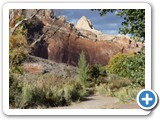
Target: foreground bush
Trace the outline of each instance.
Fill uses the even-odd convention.
[[[27,31],[24,27],[25,26],[21,25],[15,30],[14,34],[11,34],[10,32],[9,41],[9,99],[10,107],[15,107],[19,106],[20,100],[21,100],[21,96],[23,84],[18,78],[17,80],[17,76],[20,76],[23,72],[23,70],[21,66],[21,63],[24,61],[28,54],[27,45],[27,41],[25,35]],[[16,19],[14,22],[15,24],[19,22],[19,21],[23,19],[23,16],[20,16],[22,17]],[[10,28],[11,28],[15,25],[11,25],[10,23]]]
[[[25,79],[18,83],[19,86],[22,86],[18,89],[20,90],[18,92],[17,89],[13,89],[13,85],[12,87],[12,91],[13,90],[10,95],[10,106],[14,108],[36,108],[39,106],[45,106],[45,108],[52,107],[69,105],[70,103],[75,101],[80,100],[86,95],[86,92],[78,81],[74,80],[66,79],[64,79],[58,76],[54,75],[52,75],[48,73],[42,76],[38,76],[35,80],[31,81],[25,80]],[[17,83],[14,87],[15,88],[17,87]],[[18,78],[15,79],[20,79],[22,76]],[[12,94],[15,93],[16,91],[16,94]]]
[[[27,47],[27,42],[25,36],[24,36],[20,34],[16,35],[10,35],[9,46],[9,64],[10,70],[11,72],[15,72],[18,71],[19,73],[19,67],[21,64],[25,59],[28,54]]]
[[[105,68],[97,64],[93,65],[90,65],[89,67],[89,71],[88,76],[89,74],[89,80],[90,84],[94,84],[92,85],[99,84],[105,82],[103,79],[107,77],[107,74]]]
[[[11,108],[16,107],[20,106],[19,105],[19,101],[21,100],[22,86],[22,82],[19,81],[19,79],[17,79],[17,75],[18,76],[20,75],[16,73],[13,74],[11,71],[9,78],[9,103]]]
[[[114,74],[118,75],[122,77],[126,77],[133,80],[132,84],[137,85],[144,86],[145,84],[145,55],[144,51],[141,51],[141,52],[134,54],[129,54],[131,55],[125,54],[121,54],[121,53],[116,55],[110,60],[108,66],[107,64],[107,69],[110,74]]]

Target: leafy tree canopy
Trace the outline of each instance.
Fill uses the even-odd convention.
[[[122,34],[130,34],[134,36],[132,37],[137,37],[142,39],[143,41],[145,38],[145,9],[95,9],[99,11],[100,11],[100,15],[103,16],[107,14],[108,12],[115,13],[115,15],[122,17],[123,17],[124,21],[122,23],[122,28],[119,29],[119,33]]]

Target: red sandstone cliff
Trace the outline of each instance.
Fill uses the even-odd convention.
[[[93,64],[97,64],[106,65],[111,57],[116,54],[120,52],[137,52],[143,45],[144,44],[137,43],[133,40],[130,40],[128,37],[122,36],[106,35],[99,31],[95,30],[93,26],[89,20],[85,17],[83,16],[78,22],[76,26],[76,27],[72,24],[66,21],[65,17],[63,16],[58,18],[54,16],[54,13],[50,10],[40,10],[38,14],[36,15],[34,19],[35,23],[34,27],[27,26],[28,32],[27,40],[29,41],[29,44],[33,43],[38,38],[43,35],[43,37],[41,41],[36,42],[33,47],[32,54],[33,55],[44,58],[52,60],[59,63],[65,63],[76,66],[78,62],[79,56],[82,50],[85,53],[88,63]],[[24,10],[20,11],[20,9],[18,12],[21,16],[22,14],[26,17],[31,15],[31,14],[35,12],[35,10]],[[10,17],[13,19],[13,15]],[[12,24],[14,24],[13,21],[12,19]]]

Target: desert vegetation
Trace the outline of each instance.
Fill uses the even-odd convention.
[[[16,75],[9,79],[14,82],[10,85],[10,107],[17,108],[35,108],[39,107],[46,108],[60,106],[66,106],[71,104],[71,102],[79,101],[84,98],[83,97],[87,95],[87,93],[83,87],[79,82],[79,81],[72,79],[65,79],[59,76],[55,75],[49,73],[49,74],[35,76],[33,80],[29,81],[27,76],[25,79],[23,75]]]
[[[143,50],[138,53],[134,54],[122,54],[120,53],[116,55],[110,60],[108,65],[107,66],[93,65],[87,65],[85,59],[83,51],[80,56],[80,60],[79,69],[82,71],[79,74],[80,81],[83,85],[84,83],[84,79],[88,88],[92,89],[94,92],[105,96],[111,96],[116,97],[120,99],[120,101],[124,102],[135,101],[137,95],[139,91],[145,87],[145,70],[145,66],[144,61],[145,63],[145,57],[144,50]],[[81,80],[81,76],[83,78],[85,73],[86,78]],[[82,69],[81,67],[83,66],[83,70],[80,69]]]
[[[49,60],[45,60],[36,57],[32,54],[33,46],[30,45],[41,45],[41,48],[47,44],[43,38],[49,37],[44,34],[35,37],[39,40],[28,40],[28,36],[29,32],[25,25],[32,27],[32,30],[36,29],[36,24],[35,27],[30,19],[34,18],[35,14],[26,21],[28,22],[23,22],[16,27],[14,26],[24,20],[26,16],[21,16],[14,19],[14,25],[9,25],[11,31],[14,27],[14,32],[11,32],[9,38],[9,98],[9,102],[10,108],[32,109],[43,108],[52,108],[60,106],[67,106],[72,104],[72,102],[80,102],[88,96],[95,94],[106,96],[116,97],[122,102],[128,103],[129,102],[135,102],[137,93],[145,87],[145,50],[141,48],[138,52],[128,53],[123,53],[120,51],[116,54],[111,57],[106,65],[98,64],[90,64],[87,58],[87,52],[82,50],[79,52],[78,57],[77,66],[71,66],[64,63],[60,63]],[[56,35],[57,29],[53,36]],[[46,32],[50,30],[47,28]],[[111,45],[110,41],[108,44]],[[43,31],[40,31],[38,34]]]

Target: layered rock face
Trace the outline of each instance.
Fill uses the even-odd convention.
[[[65,17],[63,16],[59,17],[55,17],[53,11],[49,10],[40,10],[36,15],[34,19],[36,25],[33,27],[28,26],[27,29],[28,29],[28,33],[27,40],[28,40],[30,44],[40,37],[43,36],[42,40],[37,42],[34,46],[31,54],[40,57],[52,60],[53,61],[60,63],[65,63],[71,65],[77,66],[79,58],[80,53],[83,51],[89,64],[97,64],[106,65],[111,57],[116,54],[120,52],[124,53],[127,52],[136,52],[141,48],[137,48],[137,43],[124,36],[120,36],[106,35],[99,31],[94,29],[94,28],[90,20],[89,20],[84,16],[81,17],[76,26],[66,21]],[[26,10],[24,11],[19,12],[27,17],[31,15],[29,14],[34,12],[34,10]]]

